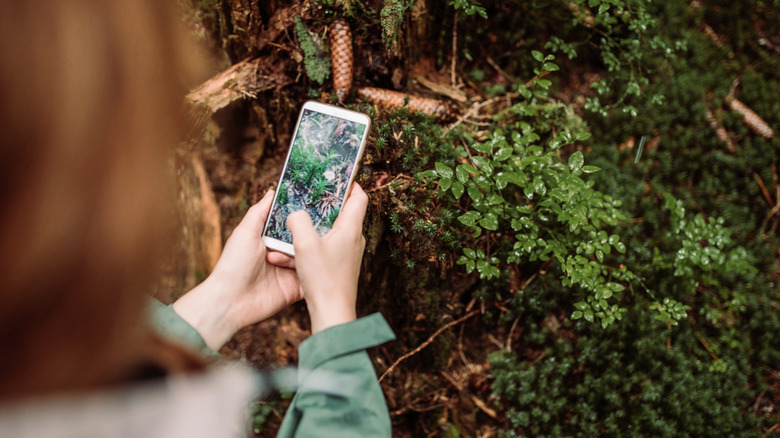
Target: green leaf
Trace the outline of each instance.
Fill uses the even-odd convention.
[[[452,183],[452,180],[448,178],[442,178],[439,182],[441,189],[446,191],[447,190],[451,187]]]
[[[499,161],[503,161],[507,159],[511,156],[513,152],[512,148],[508,147],[503,147],[505,148],[500,148],[493,156],[494,160]]]
[[[532,92],[524,85],[519,85],[517,90],[520,95],[524,98],[529,100],[532,96]]]
[[[493,205],[497,205],[502,204],[505,202],[501,195],[497,193],[491,193],[487,200],[488,204]]]
[[[544,56],[541,52],[536,50],[532,50],[531,55],[532,53],[533,58],[539,62],[543,62],[544,60]]]
[[[589,322],[593,322],[594,318],[594,314],[592,310],[590,309],[586,309],[583,313],[585,319]]]
[[[583,167],[584,161],[584,157],[581,151],[576,151],[569,157],[568,164],[571,171],[576,171]]]
[[[546,194],[547,189],[542,178],[538,177],[535,177],[533,183],[533,190],[537,193],[543,196],[544,195]]]
[[[545,62],[543,65],[542,69],[548,71],[556,71],[560,70],[560,67],[556,64],[552,62]]]
[[[456,167],[455,172],[457,180],[461,183],[464,184],[467,182],[470,176],[468,170],[472,169],[474,168],[467,164],[461,164]]]
[[[497,174],[496,179],[496,186],[498,190],[502,190],[507,186],[509,181],[507,176],[505,173],[501,172]]]
[[[494,231],[498,229],[498,219],[496,215],[492,213],[487,213],[479,222],[479,224],[486,229]]]
[[[467,189],[469,195],[475,202],[479,202],[484,198],[484,194],[475,186],[472,186]]]
[[[587,165],[582,168],[582,169],[584,173],[593,173],[597,172],[601,170],[601,168],[596,166],[591,165]]]
[[[578,310],[572,313],[571,318],[573,320],[579,319],[583,317],[583,312]]]
[[[463,248],[463,251],[467,258],[473,259],[476,258],[476,254],[474,250],[470,248]]]
[[[493,173],[493,168],[491,163],[489,159],[484,157],[476,156],[472,157],[472,161],[481,169],[489,175]]]
[[[454,181],[452,185],[452,192],[454,196],[458,199],[462,196],[465,190],[465,189],[464,185],[457,181]]]
[[[584,141],[588,139],[592,136],[590,132],[580,132],[575,136],[576,140],[580,141]]]
[[[488,154],[492,153],[492,145],[488,143],[477,143],[472,146],[473,149],[481,153]]]
[[[449,178],[449,179],[453,178],[454,174],[452,169],[448,166],[440,162],[436,162],[435,164],[435,168],[439,176],[443,178]]]
[[[480,212],[473,211],[469,211],[458,217],[460,222],[469,227],[475,227],[477,222],[481,216]]]

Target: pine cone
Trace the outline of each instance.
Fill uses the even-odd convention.
[[[352,38],[350,29],[347,21],[342,18],[338,18],[331,23],[330,28],[330,43],[333,77],[333,84],[335,92],[341,102],[348,94],[352,86],[353,74],[353,61]]]
[[[751,109],[743,103],[735,98],[726,98],[727,102],[732,110],[738,113],[742,116],[744,124],[757,134],[765,138],[769,139],[773,138],[774,133],[771,127],[757,114]]]
[[[371,87],[364,87],[357,90],[358,95],[366,98],[377,106],[387,109],[395,109],[404,107],[405,99],[408,95],[408,108],[413,112],[419,111],[423,113],[441,118],[452,118],[453,112],[446,103],[436,99],[414,96],[399,92],[390,90]]]

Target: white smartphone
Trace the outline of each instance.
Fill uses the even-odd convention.
[[[263,238],[268,248],[294,256],[291,234],[286,225],[287,216],[292,212],[305,209],[311,217],[316,231],[323,236],[330,230],[344,203],[354,180],[364,149],[371,122],[370,118],[365,114],[310,100],[304,104],[300,112],[287,157],[277,188],[272,207],[263,232]]]

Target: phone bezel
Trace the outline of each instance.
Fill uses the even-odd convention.
[[[286,172],[295,139],[298,133],[300,126],[301,120],[305,110],[309,110],[355,122],[365,124],[366,128],[360,142],[360,146],[353,163],[353,170],[348,183],[346,193],[339,206],[340,211],[349,195],[353,183],[357,174],[371,126],[371,120],[368,115],[336,106],[314,101],[308,101],[303,104],[300,110],[293,134],[290,139],[290,143],[284,165],[276,187],[280,187],[283,178]],[[271,207],[263,229],[262,237],[268,249],[278,251],[294,257],[295,254],[293,245],[266,235],[267,230],[271,219],[271,215],[278,198],[278,193],[275,193]]]

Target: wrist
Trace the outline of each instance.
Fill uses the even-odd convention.
[[[329,301],[324,303],[320,303],[307,299],[307,307],[310,318],[312,335],[328,328],[350,322],[356,320],[356,307],[354,302],[349,302]]]
[[[175,312],[198,332],[210,348],[217,352],[234,334],[237,330],[229,316],[232,302],[226,298],[224,291],[214,279],[210,277],[173,303],[173,308]]]

